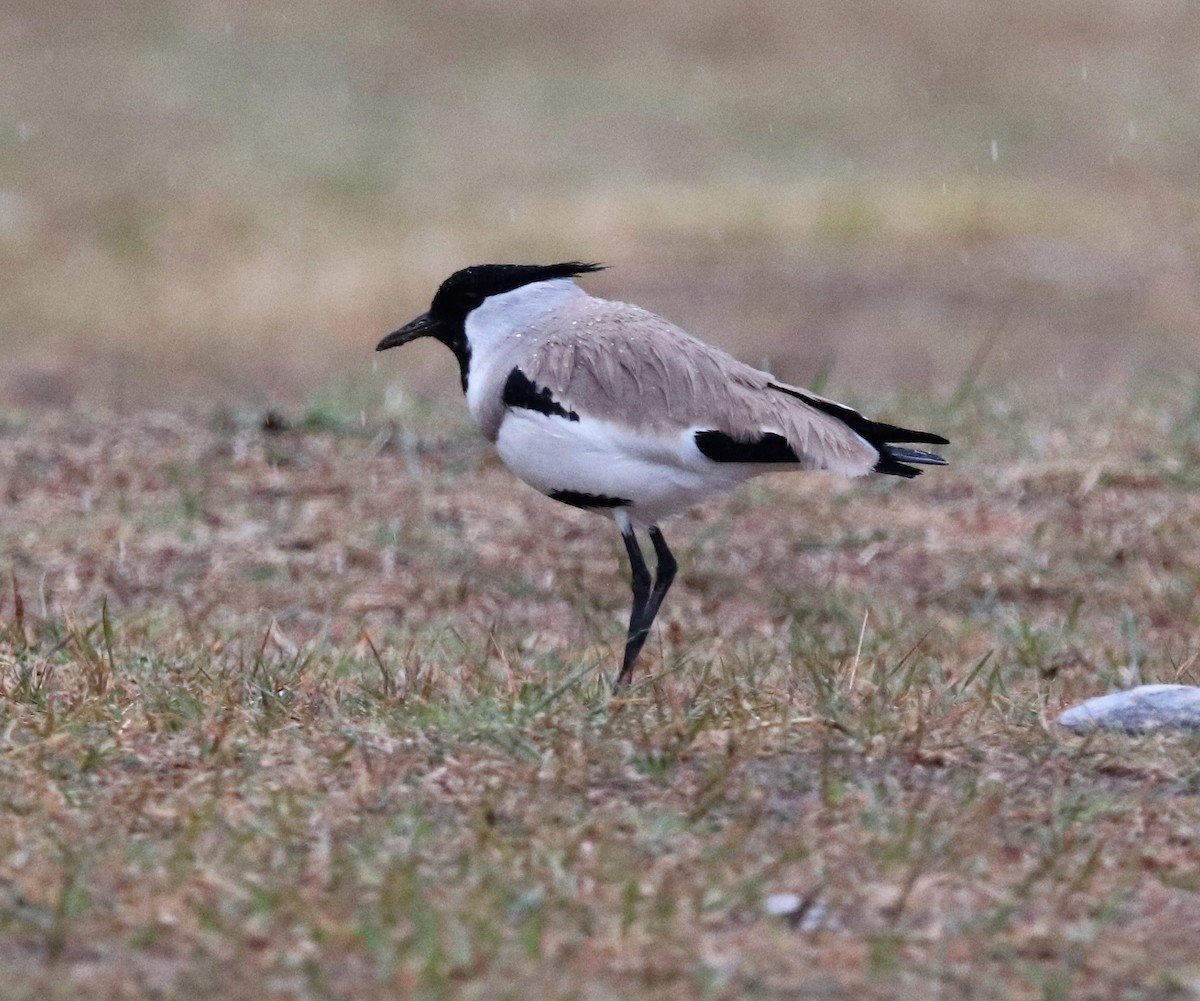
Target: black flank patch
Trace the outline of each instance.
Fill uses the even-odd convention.
[[[589,494],[570,490],[554,490],[547,494],[550,498],[571,506],[583,509],[612,508],[632,505],[632,501],[628,499]]]
[[[571,421],[579,422],[578,414],[565,408],[553,399],[550,389],[538,386],[523,373],[519,367],[513,369],[506,381],[502,395],[502,402],[507,407],[531,410],[545,415],[564,417]]]
[[[725,463],[797,463],[799,458],[784,436],[771,432],[764,433],[754,441],[739,441],[721,431],[708,430],[695,433],[694,440],[701,453],[714,462]]]

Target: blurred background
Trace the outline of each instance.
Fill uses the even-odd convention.
[[[454,361],[434,343],[375,358],[375,340],[426,307],[436,284],[457,267],[488,261],[600,260],[613,268],[585,282],[595,292],[641,303],[750,361],[850,400],[883,386],[949,395],[986,381],[1090,390],[1148,371],[1200,375],[1200,7],[1181,0],[1071,0],[990,4],[943,0],[574,4],[563,0],[333,3],[199,0],[89,4],[8,0],[0,23],[0,407],[284,405],[345,385],[369,397],[395,379],[419,396],[457,395]]]

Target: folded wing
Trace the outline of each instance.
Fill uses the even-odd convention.
[[[694,338],[658,316],[631,305],[588,297],[577,300],[551,325],[557,332],[530,344],[519,365],[524,376],[563,409],[650,433],[671,434],[692,429],[698,450],[714,462],[790,465],[805,469],[823,469],[853,476],[873,471],[908,477],[920,474],[913,465],[946,463],[934,453],[896,446],[893,442],[946,444],[941,436],[869,420],[850,408],[802,389],[775,381],[772,376]]]

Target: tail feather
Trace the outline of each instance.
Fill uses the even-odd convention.
[[[920,475],[921,471],[904,463],[941,466],[949,464],[947,460],[941,456],[928,451],[906,448],[883,443],[877,446],[880,450],[880,459],[874,468],[876,472],[911,478]]]
[[[947,460],[935,453],[892,445],[893,442],[935,444],[949,444],[949,439],[931,432],[919,431],[871,420],[849,407],[793,387],[772,383],[771,388],[796,398],[812,408],[836,418],[879,451],[880,457],[874,468],[876,472],[910,478],[920,475],[922,471],[904,463],[922,465],[948,465]]]

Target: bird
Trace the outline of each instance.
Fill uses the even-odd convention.
[[[456,271],[440,284],[427,310],[378,341],[380,352],[428,337],[443,343],[456,357],[467,408],[510,472],[547,497],[573,507],[610,516],[619,528],[631,567],[632,606],[621,666],[613,688],[615,694],[633,683],[634,666],[679,566],[661,530],[662,521],[762,474],[782,470],[828,470],[851,478],[873,472],[912,479],[920,466],[946,466],[944,457],[909,444],[950,444],[943,436],[870,420],[852,408],[773,377],[692,336],[665,319],[638,306],[590,295],[575,279],[605,269],[601,264],[574,261],[551,264],[481,264]],[[646,533],[657,562],[652,576],[637,532]]]

